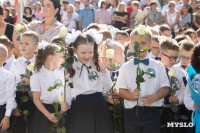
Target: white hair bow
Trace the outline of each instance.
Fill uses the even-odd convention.
[[[98,44],[102,41],[103,37],[103,35],[102,34],[98,34],[98,32],[94,29],[90,29],[88,30],[87,30],[86,34],[90,35],[92,38],[93,36],[93,38],[96,43],[97,44]]]
[[[109,37],[106,41],[106,44],[111,47],[113,47],[115,45],[113,39],[112,41]]]
[[[43,40],[42,41],[37,44],[39,44],[38,49],[38,50],[43,49],[41,50],[45,50],[46,46],[50,45],[49,44],[49,43]]]
[[[69,34],[67,35],[65,40],[67,44],[70,44],[75,42],[77,38],[81,33],[79,30],[76,31],[73,29],[71,34]]]

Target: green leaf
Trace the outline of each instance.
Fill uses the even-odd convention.
[[[134,57],[138,57],[138,52],[128,52],[127,55],[127,57],[134,56]]]
[[[181,119],[186,120],[189,118],[185,115],[181,115]]]
[[[166,108],[171,108],[171,104],[166,104],[166,106],[165,104]]]
[[[23,115],[28,115],[29,113],[29,111],[27,110],[23,110]]]
[[[143,48],[143,51],[148,51],[148,47],[144,47],[146,48]]]
[[[21,102],[27,102],[28,100],[28,96],[23,96],[19,98],[23,101]]]
[[[71,87],[69,88],[74,88],[72,83],[67,84]]]
[[[54,85],[53,87],[49,87],[48,90],[49,91],[53,91],[51,90],[55,89]]]
[[[178,107],[175,105],[171,107],[171,109],[174,113],[178,112]]]
[[[64,127],[61,128],[61,133],[66,133],[66,128]]]
[[[181,54],[181,50],[180,48],[178,55],[179,57]]]
[[[135,43],[134,45],[134,49],[135,51],[139,51],[139,43]]]

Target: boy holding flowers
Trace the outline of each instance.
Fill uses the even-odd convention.
[[[152,36],[150,30],[143,26],[139,26],[138,28],[132,31],[131,36],[131,46],[135,48],[139,46],[138,51],[132,54],[139,56],[139,58],[135,57],[131,60],[123,64],[119,72],[119,76],[116,84],[116,88],[119,88],[119,95],[126,100],[124,100],[125,108],[124,114],[125,130],[126,133],[149,133],[147,132],[160,133],[160,116],[159,109],[162,105],[162,99],[167,95],[168,91],[169,81],[167,80],[167,76],[163,65],[159,62],[153,59],[151,59],[146,49],[150,47],[151,40]],[[137,80],[140,75],[139,79],[140,85],[138,86]],[[139,75],[137,74],[138,68],[141,70]]]

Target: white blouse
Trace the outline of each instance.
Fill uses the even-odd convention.
[[[74,90],[77,97],[77,95],[86,94],[90,94],[98,92],[102,92],[106,90],[110,90],[112,86],[112,80],[111,82],[110,72],[108,71],[104,74],[96,70],[96,66],[94,65],[93,61],[91,61],[86,64],[85,65],[87,66],[82,66],[83,64],[82,63],[78,61],[73,64],[73,68],[75,69],[75,74],[71,80],[72,80],[74,86]],[[90,80],[88,77],[88,75],[90,73],[96,73],[98,77],[96,80]],[[85,68],[88,67],[90,66],[90,69]],[[90,72],[88,74],[88,69],[89,71]],[[82,67],[82,70],[81,72],[81,67]]]
[[[64,73],[63,71],[59,69],[55,69],[54,71],[47,70],[43,65],[40,71],[33,74],[30,79],[30,83],[31,91],[36,92],[40,92],[40,99],[42,102],[43,103],[47,104],[51,104],[54,102],[58,102],[58,98],[64,95]],[[68,89],[66,89],[67,100],[70,105],[73,97],[73,91],[72,89],[68,87]],[[57,87],[51,91],[48,91],[48,88],[51,87],[55,86],[56,82],[57,83],[61,84],[61,86]]]

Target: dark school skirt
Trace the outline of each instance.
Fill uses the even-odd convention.
[[[4,105],[0,105],[0,122],[1,122],[5,115],[6,109],[6,104]]]
[[[72,104],[71,109],[71,118],[70,129],[70,133],[113,133],[113,129],[110,118],[107,105],[102,93],[98,92],[99,93],[95,93],[86,95],[78,95],[75,100]]]

